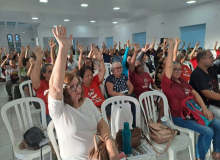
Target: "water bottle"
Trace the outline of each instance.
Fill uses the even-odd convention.
[[[161,124],[165,126],[168,126],[167,122],[168,120],[169,119],[165,116],[164,116],[162,117],[161,118]]]
[[[131,154],[132,147],[131,146],[131,132],[129,128],[129,124],[128,122],[124,122],[124,129],[122,131],[123,145],[123,151],[126,155]]]

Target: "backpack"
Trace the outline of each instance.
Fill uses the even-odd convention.
[[[185,99],[181,101],[181,116],[183,119],[187,119],[187,116],[193,117],[197,122],[197,123],[202,125],[207,126],[211,123],[212,119],[211,121],[206,118],[202,111],[202,109],[197,103],[197,101],[196,101],[194,96],[192,95],[189,96]],[[214,115],[213,118],[214,120]]]

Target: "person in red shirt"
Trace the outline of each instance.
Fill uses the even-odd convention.
[[[194,48],[190,54],[189,58],[191,63],[192,63],[194,70],[197,66],[197,62],[196,57],[198,53],[197,48],[199,47],[199,43],[201,42],[197,42]]]
[[[80,77],[82,78],[83,82],[84,97],[87,97],[92,100],[96,107],[101,111],[101,106],[105,99],[99,87],[99,85],[103,83],[105,72],[105,67],[103,59],[101,53],[96,49],[94,49],[94,52],[96,57],[100,63],[100,69],[99,73],[95,76],[93,78],[93,70],[91,67],[87,66],[83,66],[80,70]]]
[[[214,159],[220,159],[220,153],[218,153],[220,150],[220,145],[219,147],[220,139],[216,136],[220,134],[220,120],[216,118],[212,120],[213,115],[207,108],[199,94],[184,80],[180,78],[181,72],[181,65],[177,62],[173,60],[173,51],[175,42],[172,38],[167,40],[169,47],[169,53],[167,58],[167,62],[165,66],[165,73],[162,80],[161,86],[164,93],[167,97],[169,104],[173,122],[175,125],[195,131],[200,133],[196,146],[196,156],[197,160],[201,160],[205,159],[205,155],[210,147],[210,145],[213,138],[214,153],[213,151],[212,155]],[[207,118],[212,121],[209,126],[205,126],[198,124],[196,120],[193,119],[185,120],[181,117],[181,101],[190,95],[190,94],[194,96],[196,101],[201,107],[202,111]]]
[[[216,58],[219,57],[220,53],[220,46],[217,50],[217,46],[218,42],[217,40],[214,47],[214,49],[216,52]]]
[[[44,53],[41,48],[42,47],[36,47],[35,50],[36,59],[34,67],[32,72],[31,75],[32,86],[36,93],[38,98],[40,98],[44,101],[46,109],[46,116],[47,126],[51,120],[51,118],[49,114],[48,105],[48,97],[47,99],[48,94],[45,95],[44,92],[47,90],[49,90],[49,82],[51,74],[53,69],[53,65],[49,64],[44,64],[41,68],[42,60],[43,62]]]

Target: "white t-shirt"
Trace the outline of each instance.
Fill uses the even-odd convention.
[[[67,67],[68,65],[67,70],[68,71],[73,71],[71,70],[75,69],[75,67],[79,64],[74,61],[71,63],[69,62],[71,61],[66,61],[68,62]]]
[[[90,151],[94,146],[93,137],[97,131],[97,126],[101,119],[102,119],[101,114],[94,104],[90,99],[86,98],[82,106],[76,109],[69,105],[64,103],[64,101],[54,100],[49,94],[48,101],[49,113],[54,123],[58,139],[60,151],[61,158],[65,160],[72,160],[87,159]]]
[[[13,75],[17,75],[18,77],[18,67],[15,69],[10,66],[11,65],[6,65],[5,71],[6,75],[6,81],[12,80],[11,79],[11,77],[9,76]]]

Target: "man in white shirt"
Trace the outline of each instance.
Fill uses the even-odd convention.
[[[74,70],[77,65],[77,61],[76,63],[73,59],[73,55],[72,54],[68,54],[67,58],[68,58],[67,64],[68,68],[67,66],[67,71],[71,71]]]

